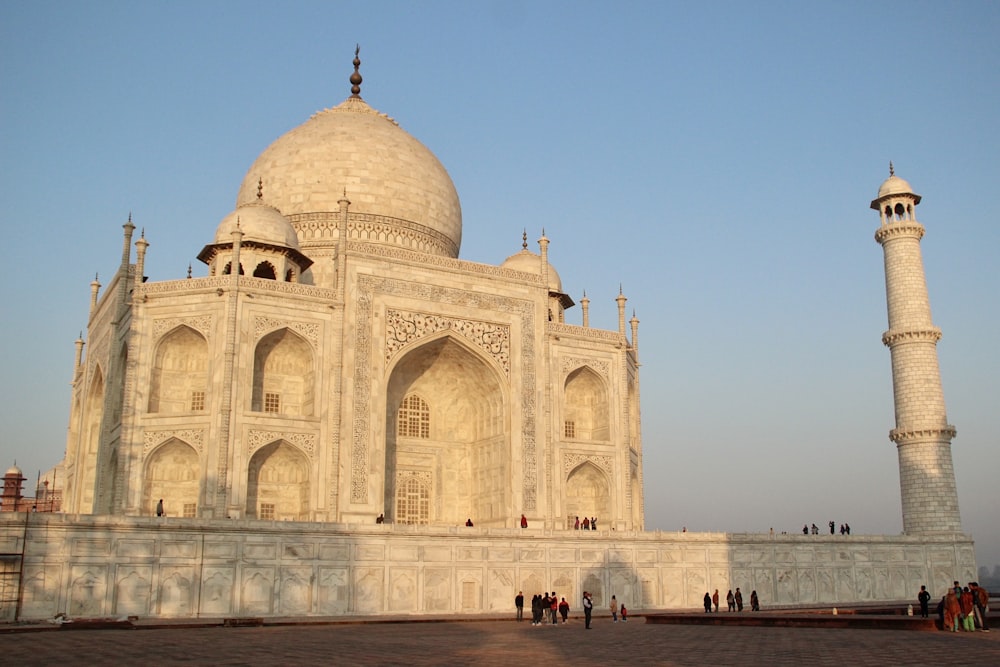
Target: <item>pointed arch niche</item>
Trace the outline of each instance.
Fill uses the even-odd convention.
[[[596,517],[610,523],[612,516],[612,505],[608,475],[603,470],[587,460],[570,471],[566,481],[566,514],[569,525],[573,525],[576,517]]]
[[[246,516],[264,520],[295,521],[306,521],[309,517],[310,477],[309,460],[301,450],[285,441],[281,440],[262,447],[252,456],[248,469]]]
[[[95,370],[85,402],[85,412],[81,435],[82,440],[78,455],[77,465],[80,471],[78,495],[79,501],[77,510],[82,513],[92,513],[97,478],[96,473],[101,427],[104,411],[104,377],[99,365]]]
[[[166,516],[175,517],[197,517],[201,471],[199,456],[192,446],[176,438],[172,438],[155,449],[146,460],[143,489],[142,512],[147,515],[154,515],[159,500],[163,499]]]
[[[384,507],[387,521],[396,521],[397,507],[408,508],[398,518],[399,522],[460,525],[470,518],[478,525],[502,525],[512,519],[510,443],[506,402],[499,371],[477,352],[452,335],[446,334],[416,346],[402,356],[390,373],[386,391],[386,422]],[[426,493],[426,504],[420,497]]]
[[[603,378],[589,366],[583,366],[569,373],[564,384],[564,409],[563,438],[569,440],[610,441],[610,415],[607,386]]]
[[[204,411],[208,381],[208,344],[204,336],[187,326],[179,326],[164,336],[157,346],[150,381],[148,413],[175,413]]]
[[[313,416],[315,403],[315,362],[312,348],[306,340],[288,328],[282,328],[265,336],[258,342],[254,357],[252,411],[295,416]]]

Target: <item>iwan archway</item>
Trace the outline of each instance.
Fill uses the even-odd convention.
[[[386,390],[386,423],[384,504],[386,521],[409,524],[460,525],[470,519],[478,526],[512,524],[511,479],[511,446],[509,434],[509,412],[500,372],[476,351],[457,338],[446,334],[416,346],[402,356],[389,375]]]

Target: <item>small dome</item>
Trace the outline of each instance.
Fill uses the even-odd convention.
[[[242,243],[252,242],[299,250],[298,238],[292,226],[279,210],[258,200],[251,203],[242,205],[223,219],[217,228],[214,240],[214,244],[226,244],[232,242],[232,234],[238,222],[243,235]]]
[[[526,249],[522,249],[521,251],[507,258],[500,267],[534,274],[541,275],[541,256]],[[548,266],[548,287],[550,291],[562,293],[561,279],[556,270],[551,263]]]
[[[5,474],[5,477],[14,476],[19,477],[23,477],[21,469],[15,465],[14,465],[8,469]]]
[[[878,199],[890,195],[905,194],[913,194],[913,190],[910,184],[905,180],[892,174],[888,179],[886,179],[880,187],[878,193]]]

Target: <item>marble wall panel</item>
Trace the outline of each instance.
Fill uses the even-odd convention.
[[[152,539],[147,540],[120,540],[117,544],[116,554],[118,558],[126,559],[145,558],[149,558],[154,556],[155,541]]]
[[[389,560],[395,562],[415,562],[419,560],[419,556],[420,548],[415,545],[402,545],[398,546],[390,546],[389,553]]]
[[[59,611],[56,607],[58,602],[59,594],[58,584],[60,577],[60,566],[57,564],[45,565],[27,566],[23,574],[22,615],[26,618],[51,618]]]
[[[353,609],[358,613],[376,613],[385,608],[384,601],[384,569],[380,567],[355,567],[354,571],[354,602]]]
[[[493,612],[502,612],[513,609],[514,603],[511,591],[521,590],[516,587],[513,567],[491,568],[487,574],[487,595],[486,610]]]
[[[452,562],[452,552],[451,547],[445,546],[424,546],[422,549],[422,560],[425,562]]]
[[[90,617],[101,616],[107,613],[106,604],[108,581],[108,565],[89,564],[87,565],[78,565],[71,567],[71,577],[68,614],[73,617]],[[95,541],[82,540],[78,541],[93,545]],[[108,541],[104,540],[104,546],[108,546]]]
[[[179,541],[168,539],[160,542],[160,560],[177,558],[178,559],[191,559],[196,557],[198,545],[194,540],[183,541]]]
[[[240,590],[240,598],[239,613],[246,616],[269,615],[273,612],[274,592],[274,567],[247,567],[242,570],[242,578]]]
[[[392,567],[389,571],[389,611],[396,613],[417,611],[419,607],[417,596],[418,591],[417,584],[418,570],[414,567]]]
[[[300,616],[309,614],[313,607],[313,568],[302,566],[285,566],[280,569],[280,586],[278,590],[278,613],[283,616]]]
[[[96,556],[101,557],[106,557],[111,551],[111,539],[100,539],[78,538],[72,541],[71,556],[76,557]]]
[[[238,544],[234,541],[227,541],[225,542],[206,542],[203,547],[205,559],[221,559],[230,560],[236,558]]]
[[[117,616],[140,615],[144,616],[150,613],[151,588],[153,565],[118,565],[116,575],[113,608],[111,613]]]
[[[549,584],[546,573],[545,568],[521,568],[519,573],[520,577],[520,584],[517,590],[522,590],[527,598],[525,602],[526,608],[530,609],[528,603],[533,595],[543,593],[549,588]]]
[[[671,567],[662,569],[660,578],[662,589],[662,594],[663,604],[669,608],[680,608],[685,606],[684,569]]]
[[[244,545],[243,552],[243,560],[246,562],[263,561],[261,560],[270,561],[275,559],[277,554],[277,545],[273,543],[259,544],[250,543]]]
[[[483,575],[481,570],[477,569],[460,569],[456,571],[456,577],[459,583],[459,592],[460,610],[464,613],[471,613],[481,610],[483,606],[482,596],[483,580],[482,582]]]
[[[572,607],[574,600],[582,599],[582,591],[577,591],[577,573],[575,568],[562,568],[553,568],[550,572],[551,587],[557,594],[560,598],[565,597]]]
[[[318,580],[318,600],[317,613],[330,616],[344,614],[349,611],[350,603],[350,570],[345,568],[319,567]]]
[[[487,550],[487,560],[495,562],[500,562],[513,563],[515,558],[515,550],[511,547],[489,547]]]
[[[518,561],[525,563],[536,563],[545,562],[545,551],[543,548],[535,547],[526,547],[518,549]]]
[[[193,615],[195,607],[196,593],[195,576],[195,567],[188,565],[160,564],[157,600],[158,607],[155,613],[161,616],[170,617],[184,617]]]
[[[640,603],[639,608],[653,608],[658,607],[662,604],[659,597],[659,583],[658,571],[653,568],[640,568],[637,572],[638,583],[640,590]]]
[[[458,561],[482,561],[484,557],[484,549],[481,547],[458,547]]]
[[[287,559],[297,559],[310,560],[314,558],[315,549],[315,545],[306,543],[285,543],[282,549],[282,558]]]
[[[650,564],[657,562],[657,552],[653,549],[637,549],[635,552],[635,563]]]
[[[435,612],[439,613],[451,611],[453,596],[452,584],[454,577],[451,568],[429,567],[423,570],[423,592],[422,609],[426,612]]]
[[[350,557],[350,549],[348,544],[335,544],[321,544],[319,547],[319,559],[325,561],[348,561]]]
[[[234,572],[231,568],[223,567],[210,567],[206,566],[203,571],[201,593],[200,608],[202,615],[221,616],[227,616],[232,613],[233,603]]]

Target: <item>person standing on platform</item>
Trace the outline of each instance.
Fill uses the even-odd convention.
[[[738,586],[735,593],[735,600],[738,612],[742,612],[743,608],[743,600],[741,592]]]
[[[727,598],[728,611],[731,612],[735,611],[735,598],[733,593],[731,589],[727,592]]]
[[[520,590],[515,598],[516,616],[516,620],[519,622],[523,620],[523,615],[524,599],[523,594]]]
[[[613,622],[618,623],[618,615],[619,607],[618,602],[614,594],[611,599],[610,606],[611,613],[613,618]]]
[[[565,598],[562,598],[559,604],[559,611],[562,618],[563,625],[567,622],[568,618],[569,609],[569,605]]]
[[[589,593],[585,591],[583,595],[582,604],[585,616],[585,629],[591,629],[591,623],[593,603]]]
[[[165,512],[164,509],[164,502],[162,498],[158,502],[156,508],[156,517],[163,517]]]
[[[926,586],[922,585],[918,597],[918,601],[920,605],[920,614],[922,618],[929,618],[929,609],[930,593],[926,590]]]
[[[751,591],[750,603],[752,613],[753,611],[760,612],[759,599],[756,590]]]
[[[717,613],[719,610],[719,604],[720,598],[718,589],[715,590],[712,596],[712,602],[714,607],[714,611]]]
[[[712,605],[712,599],[710,594],[706,590],[703,600],[703,604],[705,613],[711,613]]]

